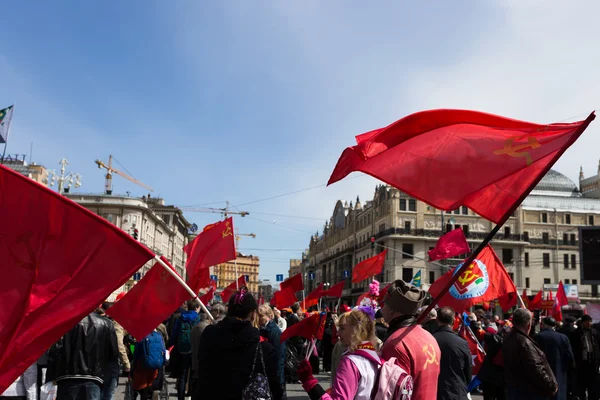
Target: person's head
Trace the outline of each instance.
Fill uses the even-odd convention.
[[[339,319],[338,328],[338,333],[340,340],[340,342],[352,352],[357,349],[358,345],[365,341],[370,341],[374,343],[374,322],[368,314],[360,310],[357,309],[343,314]]]
[[[573,326],[575,324],[576,320],[574,317],[570,316],[565,316],[563,320],[564,326],[567,327]]]
[[[212,306],[210,311],[213,317],[216,321],[220,320],[225,316],[226,312],[224,305],[220,303],[217,303]]]
[[[385,323],[385,319],[384,319],[382,310],[380,308],[375,314],[375,321],[379,323]]]
[[[228,316],[254,322],[258,306],[256,301],[246,286],[242,286],[229,300],[228,307]]]
[[[555,319],[553,317],[549,316],[548,316],[542,319],[542,329],[546,328],[553,329],[555,328],[557,324]]]
[[[593,320],[591,316],[586,314],[587,315],[583,315],[581,319],[581,324],[582,328],[587,330],[591,329],[592,324]]]
[[[294,303],[291,307],[292,313],[297,314],[300,308],[300,307],[298,303]]]
[[[259,324],[261,327],[266,325],[267,323],[273,319],[274,319],[275,314],[274,314],[272,309],[271,308],[268,304],[264,304],[260,306],[259,306],[258,310],[259,320]]]
[[[494,315],[493,320],[495,323],[499,323],[500,321],[500,317],[498,315]]]
[[[109,309],[113,304],[112,302],[106,301],[102,303],[101,308],[105,311]]]
[[[186,302],[187,310],[190,311],[198,311],[200,308],[200,300],[197,298],[193,298],[195,299],[191,299]]]
[[[275,309],[274,311],[274,315],[278,318],[281,318],[282,317],[281,312],[279,309]]]
[[[527,334],[529,334],[531,328],[532,322],[532,316],[530,311],[524,308],[518,308],[513,314],[513,318],[512,322],[515,329],[518,329]]]
[[[442,327],[453,326],[454,322],[455,311],[453,308],[449,307],[442,307],[437,313],[437,322],[440,327]]]
[[[382,310],[384,318],[389,323],[395,318],[402,316],[415,316],[420,308],[425,297],[426,292],[407,283],[401,280],[397,280],[391,283],[383,301],[383,306]]]

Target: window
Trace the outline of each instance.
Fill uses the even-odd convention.
[[[576,280],[578,279],[572,279],[572,284],[575,285],[576,285],[578,281]]]
[[[170,223],[170,215],[162,215],[162,218],[165,223],[165,224],[169,225]]]
[[[369,223],[371,223],[371,219],[372,215],[370,214],[368,214],[368,218],[367,223],[371,224]]]
[[[380,224],[379,228],[379,232],[382,233],[385,231],[385,224]]]
[[[549,278],[544,278],[544,284],[551,284],[551,279]]]
[[[542,243],[545,244],[549,244],[549,233],[545,232],[543,233],[542,234]]]
[[[402,267],[402,278],[405,282],[409,282],[412,280],[413,274],[413,268],[408,268],[404,267],[403,269]]]
[[[466,206],[462,206],[461,210],[463,215],[468,215],[468,208]]]
[[[133,215],[131,216],[132,224],[137,224],[138,220],[138,216],[137,215]]]
[[[411,211],[416,211],[416,200],[414,199],[409,199],[408,204],[408,210]]]
[[[564,254],[564,269],[568,269],[569,267],[569,256],[568,254]]]
[[[507,273],[509,274],[510,279],[514,282],[514,273],[512,272]]]
[[[577,255],[573,254],[571,256],[571,267],[572,269],[576,269],[576,256]]]
[[[502,260],[504,264],[508,264],[513,263],[513,249],[507,248],[509,249],[506,248],[502,249]]]
[[[591,215],[589,216],[588,217],[588,225],[593,226],[594,226],[594,217],[595,216]]]
[[[529,234],[526,230],[524,233],[523,231],[523,240],[528,242],[529,240]]]
[[[550,254],[548,253],[543,253],[543,267],[545,268],[549,268],[550,266]]]
[[[434,271],[430,271],[429,274],[429,283],[432,284],[435,280],[435,273]]]
[[[570,245],[572,245],[572,246],[576,245],[576,236],[575,234],[571,234],[570,237]]]
[[[567,224],[571,224],[571,215],[569,214],[565,214],[565,223]]]
[[[404,226],[405,231],[410,232],[411,228],[411,222],[409,221],[405,221]]]
[[[564,283],[566,284],[570,284],[570,279],[564,279]]]
[[[403,253],[402,258],[405,259],[413,259],[414,250],[413,248],[413,244],[403,243],[402,246],[402,251]]]
[[[541,216],[542,223],[547,223],[548,221],[548,214],[546,213],[542,213]]]
[[[597,297],[598,295],[598,285],[593,285],[591,286],[592,292],[592,297]]]
[[[460,215],[460,208],[459,208],[457,209],[456,209],[453,211],[452,212],[457,215]]]
[[[565,233],[563,235],[563,245],[569,244],[568,243],[568,235],[569,234]]]
[[[525,267],[529,267],[529,254],[527,251],[525,254],[524,252],[525,258]]]
[[[435,248],[430,246],[429,249],[429,251],[433,250]]]
[[[510,237],[511,233],[511,228],[509,227],[505,227],[504,230],[504,235],[507,240]]]
[[[468,237],[469,235],[469,225],[464,225],[462,226],[465,237]]]
[[[452,225],[448,223],[447,225],[446,223],[446,233],[451,231],[452,229]]]
[[[407,209],[407,204],[406,199],[400,199],[400,210],[402,211],[406,211]]]
[[[525,278],[525,282],[526,288],[530,288],[530,278],[526,277],[528,278]]]
[[[457,224],[457,225],[454,226],[454,229],[460,229],[461,227],[461,226]]]

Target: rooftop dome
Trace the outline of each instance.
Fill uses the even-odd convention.
[[[556,192],[571,193],[578,192],[578,186],[566,176],[554,170],[550,170],[534,188],[535,191],[549,191]]]

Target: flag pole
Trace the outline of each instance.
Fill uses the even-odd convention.
[[[207,315],[209,319],[213,322],[215,321],[212,315],[197,295],[175,271],[170,267],[157,255],[154,256],[155,260],[170,274],[175,278],[177,282],[181,284],[192,297],[193,298],[198,300],[202,309]]]

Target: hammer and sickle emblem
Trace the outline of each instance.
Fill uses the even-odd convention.
[[[473,264],[471,264],[468,269],[465,270],[458,279],[458,280],[464,287],[465,283],[467,283],[479,277],[480,276],[472,272]]]
[[[160,274],[160,278],[162,282],[165,282],[170,274],[165,270],[163,269]]]
[[[436,352],[434,347],[430,344],[427,344],[423,346],[423,352],[427,357],[426,361],[423,368],[426,370],[429,364],[434,364],[439,365],[439,364],[436,358]]]
[[[232,233],[230,222],[226,223],[226,228],[223,232],[222,234],[222,238],[224,238],[233,234]]]
[[[526,160],[527,166],[531,165],[533,161],[528,151],[518,152],[524,149],[531,148],[532,150],[541,147],[541,146],[535,137],[529,135],[528,139],[528,143],[519,145],[513,147],[514,142],[517,137],[510,138],[506,140],[504,144],[504,148],[499,150],[494,151],[494,155],[501,155],[505,154],[512,157],[524,157]]]

